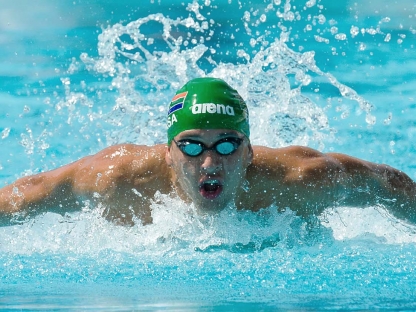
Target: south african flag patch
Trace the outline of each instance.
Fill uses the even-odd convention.
[[[184,102],[188,93],[189,92],[183,92],[174,96],[170,103],[168,112],[168,116],[174,112],[183,108],[184,104]]]

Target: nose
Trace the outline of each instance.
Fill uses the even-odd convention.
[[[201,172],[202,171],[208,174],[214,174],[221,170],[222,168],[221,156],[214,152],[209,150],[202,154]]]

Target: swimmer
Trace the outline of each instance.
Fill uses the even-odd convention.
[[[185,202],[194,204],[201,213],[215,213],[232,204],[238,209],[258,210],[274,205],[281,210],[290,209],[303,217],[321,214],[327,207],[346,206],[360,207],[382,205],[398,218],[416,224],[416,184],[404,173],[389,166],[369,162],[338,153],[322,153],[307,147],[295,146],[280,148],[270,148],[262,146],[252,146],[250,142],[249,116],[246,104],[237,92],[222,80],[213,78],[198,78],[190,81],[181,88],[172,99],[168,109],[167,145],[144,146],[131,144],[115,145],[55,170],[21,178],[0,190],[0,216],[10,218],[16,212],[31,214],[49,211],[60,213],[81,209],[85,199],[96,205],[102,204],[106,208],[105,217],[119,224],[131,224],[136,217],[144,224],[152,223],[151,205],[156,192],[177,196]]]

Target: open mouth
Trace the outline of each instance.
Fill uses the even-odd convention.
[[[221,183],[217,180],[206,180],[200,184],[199,191],[201,195],[205,198],[210,199],[214,199],[218,197],[221,193],[223,189],[223,187]]]

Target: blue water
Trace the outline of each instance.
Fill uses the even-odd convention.
[[[103,1],[39,1],[29,6],[20,0],[11,2],[1,1],[0,40],[0,185],[5,185],[24,175],[52,169],[116,143],[127,142],[152,144],[165,142],[165,106],[178,87],[191,78],[208,75],[224,78],[246,98],[250,109],[253,143],[277,147],[298,144],[310,146],[325,152],[335,151],[394,166],[415,179],[416,100],[416,5],[413,0],[390,3],[381,0],[362,3],[350,1],[232,1]],[[416,242],[415,227],[393,218],[381,207],[330,207],[311,229],[290,211],[279,214],[273,206],[258,214],[227,209],[217,216],[207,217],[197,216],[192,207],[174,199],[159,195],[153,207],[154,224],[147,226],[120,227],[107,222],[100,215],[101,207],[92,207],[85,203],[82,211],[62,216],[50,213],[34,217],[15,216],[14,225],[0,227],[0,308],[14,310],[59,309],[86,310],[244,310],[389,309],[416,310]]]

